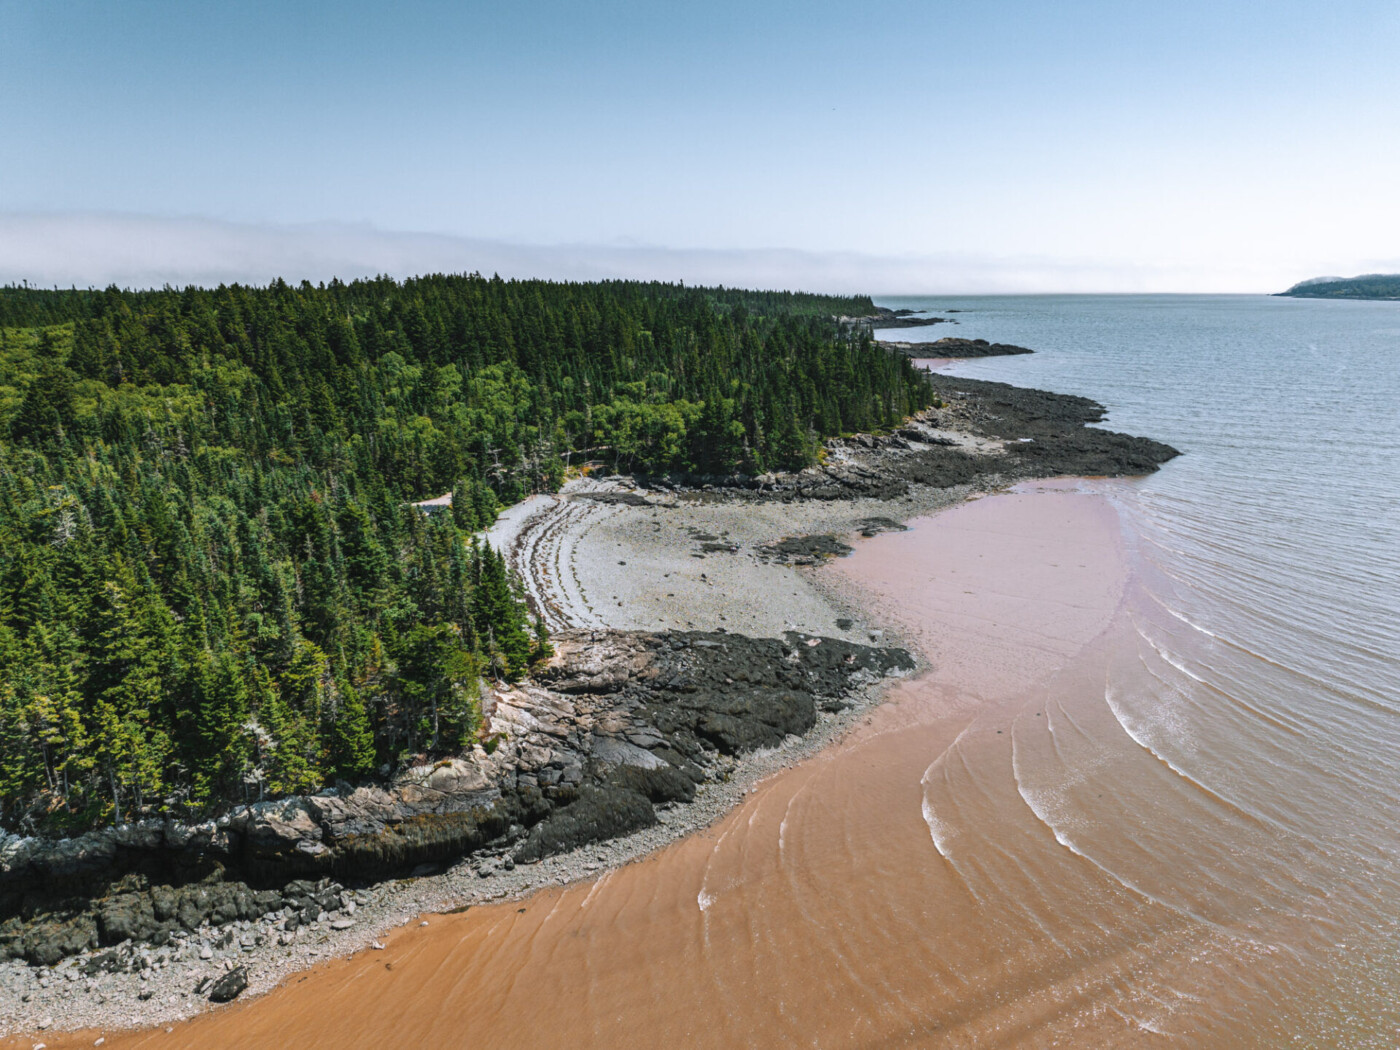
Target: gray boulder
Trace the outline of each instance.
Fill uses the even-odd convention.
[[[63,959],[92,947],[97,941],[96,925],[90,915],[80,915],[72,919],[43,921],[35,924],[29,929],[24,938],[24,956],[30,964],[38,966],[53,966]]]

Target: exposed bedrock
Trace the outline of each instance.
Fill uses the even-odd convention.
[[[878,345],[888,350],[916,359],[947,358],[959,359],[1031,354],[1031,349],[1011,344],[991,343],[983,339],[969,339],[953,337],[946,337],[935,341],[923,342],[897,341],[880,341]]]
[[[758,548],[759,558],[795,565],[813,565],[828,557],[843,557],[852,552],[853,548],[838,537],[830,534],[815,534],[803,536],[788,537],[776,542]]]
[[[777,745],[812,728],[821,710],[838,710],[855,690],[914,667],[909,653],[792,633],[778,640],[717,632],[641,633],[566,632],[556,637],[556,658],[532,681],[494,694],[482,742],[465,754],[413,767],[390,783],[248,806],[199,827],[151,821],[59,841],[9,837],[0,842],[0,953],[46,966],[91,947],[162,939],[185,930],[284,912],[286,923],[315,922],[343,907],[340,884],[405,873],[423,865],[445,865],[488,844],[522,862],[627,833],[656,822],[655,805],[689,801],[701,783],[727,777],[739,753]]]
[[[1180,452],[1159,441],[1087,426],[1101,421],[1108,412],[1102,405],[1088,398],[1017,387],[1007,384],[933,374],[929,381],[945,400],[951,413],[962,413],[973,432],[1002,440],[1008,464],[1006,472],[1010,477],[1045,477],[1059,475],[1098,476],[1130,476],[1151,473]]]
[[[679,474],[635,479],[641,487],[694,493],[693,499],[801,500],[894,499],[908,494],[914,486],[946,488],[988,478],[1003,483],[1020,479],[1067,475],[1090,476],[1132,476],[1150,473],[1180,453],[1161,442],[1088,426],[1103,419],[1107,410],[1091,399],[933,373],[928,378],[943,404],[918,413],[893,433],[832,439],[825,444],[826,456],[820,464],[795,473],[720,477]]]

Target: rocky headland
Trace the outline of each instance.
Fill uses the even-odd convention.
[[[488,691],[483,735],[471,751],[409,768],[384,782],[247,806],[196,826],[153,820],[59,841],[7,836],[0,840],[0,961],[0,1026],[9,1030],[150,1024],[176,1018],[249,989],[256,992],[328,955],[374,948],[385,930],[425,911],[451,909],[597,874],[713,821],[755,780],[822,745],[878,698],[880,683],[914,669],[914,660],[823,580],[819,563],[912,517],[1028,477],[1148,473],[1178,453],[1159,442],[1098,429],[1105,409],[1088,399],[932,374],[939,401],[892,433],[832,439],[818,465],[790,475],[586,478],[507,510],[491,533],[555,634],[556,657],[529,681]]]
[[[655,824],[654,805],[692,801],[698,785],[727,777],[737,756],[809,731],[820,712],[841,710],[854,690],[915,666],[909,653],[790,632],[777,640],[714,632],[581,631],[558,636],[555,657],[530,682],[489,695],[486,737],[465,754],[408,770],[389,784],[249,805],[198,827],[154,820],[96,831],[58,843],[9,836],[0,849],[0,953],[46,967],[82,950],[145,941],[162,944],[183,933],[281,912],[285,931],[338,909],[329,880],[361,882],[447,864],[490,844],[509,845],[515,861],[531,861]]]
[[[1024,479],[1063,475],[1092,476],[1147,474],[1180,453],[1161,442],[1089,426],[1104,420],[1105,407],[1087,398],[1016,387],[1008,384],[929,373],[929,381],[941,396],[938,404],[915,415],[895,432],[829,440],[822,463],[795,474],[723,477],[680,475],[635,478],[641,488],[751,501],[844,500],[858,498],[891,499],[903,497],[920,488],[943,489],[991,480],[1001,485]],[[1014,347],[1006,352],[1029,352]]]
[[[1283,292],[1274,294],[1286,297],[1393,301],[1400,300],[1400,274],[1368,274],[1350,278],[1338,277],[1320,277],[1299,282]]]

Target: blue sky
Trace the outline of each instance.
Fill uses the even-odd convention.
[[[1371,2],[983,3],[476,3],[23,2],[0,0],[0,278],[84,283],[152,275],[178,244],[202,279],[219,276],[219,257],[240,245],[227,276],[259,277],[300,265],[314,278],[383,260],[411,270],[424,233],[442,236],[423,265],[487,269],[504,252],[522,266],[559,270],[746,277],[760,259],[787,258],[795,285],[868,278],[867,291],[1268,290],[1302,276],[1400,266],[1400,4]]]

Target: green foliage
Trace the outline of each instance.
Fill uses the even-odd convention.
[[[401,736],[411,754],[423,748],[430,752],[458,749],[479,723],[480,712],[476,696],[480,667],[473,654],[463,647],[459,632],[451,623],[417,627],[402,640],[397,656],[396,686]]]
[[[517,588],[509,578],[504,558],[484,541],[473,543],[470,572],[471,592],[470,617],[472,626],[489,661],[489,667],[498,677],[514,680],[524,673],[534,655],[531,636],[527,631],[524,616],[517,614],[521,607]]]
[[[833,315],[873,313],[869,300],[624,282],[585,284],[511,282],[475,276],[153,291],[0,289],[0,822],[9,827],[75,827],[151,813],[216,811],[233,803],[365,778],[410,756],[454,751],[479,734],[481,678],[516,679],[550,653],[548,636],[498,554],[479,537],[506,504],[559,486],[568,470],[585,464],[616,471],[757,472],[812,463],[823,436],[891,425],[928,402],[928,387],[907,362],[833,322]],[[427,516],[410,503],[451,491],[451,511]]]
[[[251,753],[251,745],[246,728],[249,711],[247,685],[231,653],[200,654],[192,674],[193,694],[193,726],[183,735],[186,746],[190,748],[186,764],[193,773],[193,796],[202,801],[234,795],[239,788]]]
[[[345,684],[341,689],[340,702],[333,716],[330,740],[330,766],[337,777],[352,782],[370,774],[374,768],[375,756],[374,736],[367,711],[356,690]]]

